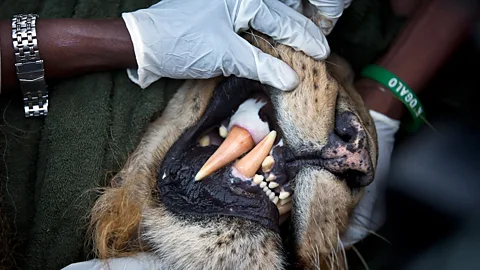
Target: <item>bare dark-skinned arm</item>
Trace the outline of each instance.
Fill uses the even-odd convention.
[[[415,12],[387,52],[376,64],[385,68],[399,77],[418,95],[464,39],[469,28],[478,14],[466,1],[457,1],[432,0],[430,1],[417,1],[422,3],[422,7],[417,7]],[[369,108],[398,120],[407,112],[405,107],[389,90],[379,91],[384,87],[369,79],[361,79],[356,84],[356,88]],[[403,5],[413,1],[397,0],[391,0]]]
[[[46,80],[66,78],[90,72],[132,68],[136,68],[136,63],[132,41],[122,18],[89,20],[71,19],[41,19],[37,20],[37,36],[40,55],[44,62]],[[0,21],[1,70],[1,93],[9,92],[18,88],[18,84],[14,64],[14,57],[11,33],[11,21]]]

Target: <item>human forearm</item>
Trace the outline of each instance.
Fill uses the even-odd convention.
[[[445,62],[465,36],[473,18],[477,15],[475,10],[466,5],[454,5],[442,0],[431,2],[418,10],[414,16],[407,22],[406,26],[398,36],[387,52],[376,64],[385,68],[403,80],[416,94],[420,93]],[[387,90],[385,92],[379,91],[382,87],[377,83],[371,80],[364,79],[357,82],[356,87],[369,108],[395,119],[400,119],[406,111],[405,106]]]
[[[122,18],[95,20],[61,19],[40,19],[36,22],[38,45],[41,57],[44,61],[46,80],[65,78],[91,72],[119,69],[136,68],[136,62],[132,42]],[[0,31],[2,92],[6,92],[18,87],[14,63],[14,55],[11,34],[11,21],[0,21]]]

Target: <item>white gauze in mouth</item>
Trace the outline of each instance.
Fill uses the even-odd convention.
[[[241,104],[238,109],[235,113],[231,118],[228,128],[228,131],[230,131],[232,127],[237,126],[241,127],[248,131],[256,144],[260,142],[270,132],[268,122],[262,121],[259,115],[260,109],[268,103],[263,100],[253,99],[249,99]]]

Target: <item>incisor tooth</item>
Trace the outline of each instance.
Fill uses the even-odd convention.
[[[254,142],[251,136],[248,131],[238,126],[234,126],[224,141],[215,152],[207,161],[200,170],[195,177],[195,180],[198,181],[208,176],[224,166],[229,163],[233,161],[254,147]]]
[[[268,154],[272,148],[276,137],[276,131],[272,130],[267,136],[263,138],[263,140],[258,143],[251,151],[238,161],[234,165],[235,168],[245,176],[249,178],[254,176],[260,167],[263,161]]]
[[[261,175],[256,174],[253,179],[253,181],[256,185],[257,183],[257,185],[262,183],[264,179],[265,178]]]
[[[262,189],[266,187],[267,185],[267,183],[266,182],[262,182],[260,185],[260,189],[261,187]]]
[[[222,138],[226,138],[228,134],[228,132],[227,128],[223,125],[221,125],[219,129],[219,134]]]
[[[269,155],[263,160],[262,165],[262,171],[266,173],[266,172],[270,172],[273,167],[274,163],[274,161],[273,157]]]
[[[277,197],[276,195],[272,200],[273,203],[276,204],[278,203],[279,199],[278,195]]]
[[[283,200],[284,199],[288,198],[290,195],[290,193],[288,192],[282,191],[281,193],[280,191],[279,198]]]
[[[273,182],[273,181],[269,183],[268,187],[271,189],[273,189],[279,186],[279,184],[275,182]]]
[[[272,200],[275,198],[275,193],[271,192],[269,195],[269,199]]]
[[[269,188],[266,192],[267,196],[272,196],[270,195],[275,193],[272,193],[272,192]]]
[[[199,139],[199,144],[201,147],[205,147],[210,145],[210,137],[207,135],[205,135]]]
[[[263,186],[263,191],[266,192],[270,191],[270,190],[266,185],[264,188]],[[268,195],[268,194],[267,193],[267,195]]]

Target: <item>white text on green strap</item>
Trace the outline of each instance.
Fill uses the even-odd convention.
[[[416,117],[419,117],[422,113],[423,111],[422,106],[415,108],[417,106],[418,102],[411,92],[410,89],[406,88],[404,84],[400,81],[397,80],[397,78],[391,78],[388,83],[389,87],[396,90],[395,91],[401,96],[404,101],[404,103],[409,105],[408,106],[415,112]]]

